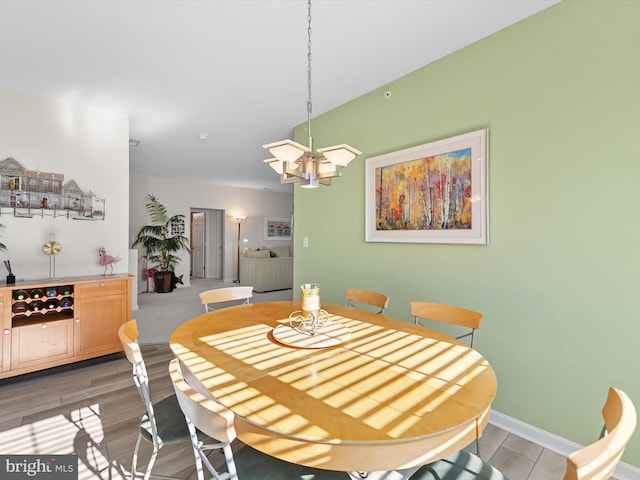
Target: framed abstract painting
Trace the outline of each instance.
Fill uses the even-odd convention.
[[[444,243],[459,244],[488,244],[487,128],[366,159],[365,168],[366,179],[365,184],[365,241],[370,242]]]

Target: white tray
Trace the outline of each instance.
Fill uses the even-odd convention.
[[[286,324],[281,324],[273,329],[273,336],[279,342],[286,345],[302,348],[324,348],[338,345],[348,340],[351,334],[348,327],[338,323],[328,321],[323,325],[317,326],[315,335],[306,334],[297,330]]]

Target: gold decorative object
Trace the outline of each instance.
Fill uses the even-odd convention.
[[[50,235],[50,240],[43,245],[43,250],[45,254],[49,256],[49,280],[55,279],[55,257],[61,250],[61,245],[55,241],[54,233]]]
[[[45,243],[43,247],[43,251],[48,255],[55,255],[59,253],[61,249],[61,248],[60,244],[54,241],[50,241]]]

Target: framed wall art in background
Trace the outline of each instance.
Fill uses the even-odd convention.
[[[487,194],[487,128],[366,159],[365,241],[372,242],[448,243],[459,244],[488,244]]]
[[[264,240],[281,240],[292,239],[292,223],[291,219],[273,218],[265,218],[264,231]]]

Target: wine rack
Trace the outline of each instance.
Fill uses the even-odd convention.
[[[50,286],[22,289],[17,289],[12,291],[12,303],[11,308],[12,326],[19,326],[41,321],[46,318],[48,320],[61,320],[73,318],[74,312],[74,290],[72,285]]]

